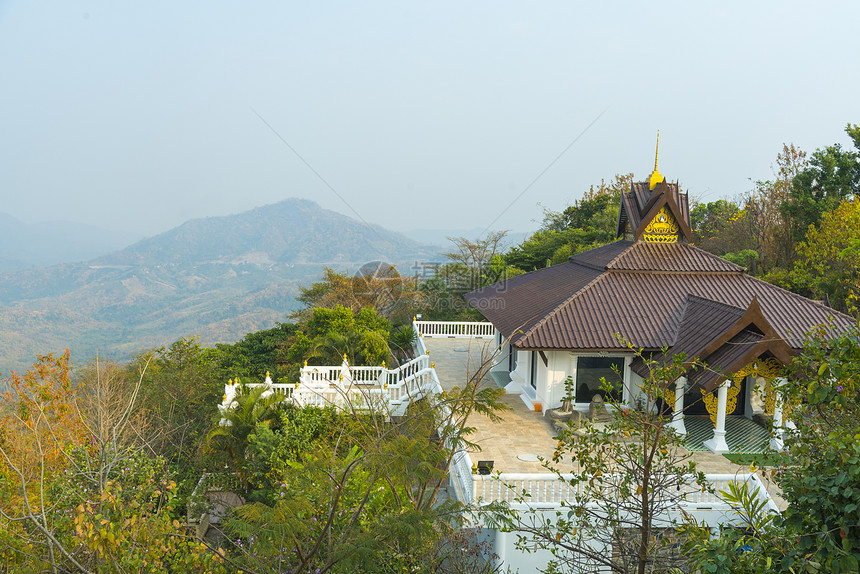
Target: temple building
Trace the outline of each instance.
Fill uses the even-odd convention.
[[[493,374],[508,391],[520,393],[527,405],[541,411],[560,406],[566,395],[565,381],[569,376],[574,383],[576,407],[584,410],[597,394],[605,395],[600,378],[613,382],[610,394],[632,408],[641,403],[640,387],[650,368],[632,349],[642,349],[644,355],[663,362],[682,352],[687,361],[697,360],[708,368],[692,365],[666,396],[666,407],[674,410],[672,426],[686,435],[685,416],[712,422],[713,435],[703,445],[714,452],[729,452],[726,440],[726,417],[751,417],[760,408],[775,419],[777,429],[784,423],[775,387],[784,383],[785,367],[799,351],[808,332],[821,327],[840,333],[855,324],[855,320],[820,303],[787,291],[746,274],[746,269],[692,245],[688,195],[660,174],[656,165],[647,182],[637,182],[621,197],[616,242],[569,257],[567,262],[530,272],[467,294],[465,298],[495,326],[505,350]],[[771,447],[782,447],[778,431],[771,439]]]

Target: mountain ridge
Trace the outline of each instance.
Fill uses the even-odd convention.
[[[365,262],[378,260],[393,263],[408,274],[407,265],[439,259],[439,248],[423,245],[379,226],[370,226],[304,199],[288,199],[233,215],[195,219],[107,255],[82,263],[65,263],[49,267],[0,273],[0,344],[4,350],[0,359],[0,371],[24,368],[36,355],[71,348],[74,357],[85,360],[96,351],[120,361],[143,349],[162,345],[187,335],[199,335],[205,344],[236,341],[250,331],[270,327],[299,306],[295,299],[300,287],[318,279],[325,265],[343,271],[355,271]]]

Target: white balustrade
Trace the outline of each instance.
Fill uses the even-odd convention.
[[[472,499],[464,499],[465,503],[487,504],[493,502],[508,502],[512,507],[539,509],[561,508],[564,504],[574,504],[582,491],[584,483],[580,482],[574,485],[568,481],[575,476],[569,474],[560,476],[550,473],[503,473],[495,475],[472,475],[474,483]],[[704,491],[694,483],[693,478],[676,493],[677,505],[682,508],[693,509],[701,508],[726,510],[730,507],[720,496],[720,491],[727,491],[730,483],[747,483],[751,493],[758,487],[758,498],[767,501],[768,511],[779,512],[760,479],[754,474],[710,474],[705,476],[714,492]]]
[[[470,338],[490,338],[495,337],[496,331],[494,326],[489,322],[445,321],[435,321],[413,320],[413,326],[422,336],[429,337]]]

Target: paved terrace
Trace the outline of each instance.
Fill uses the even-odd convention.
[[[484,415],[474,414],[468,423],[476,429],[476,433],[469,439],[481,446],[481,451],[469,454],[473,461],[494,460],[494,470],[506,473],[543,473],[548,472],[537,458],[551,459],[556,442],[552,439],[555,434],[548,419],[541,414],[528,409],[518,394],[507,394],[501,400],[511,409],[501,414],[503,421],[494,424]],[[462,386],[494,349],[494,339],[436,338],[425,336],[424,341],[431,354],[439,380],[444,390]],[[692,456],[700,470],[708,474],[729,474],[749,472],[749,468],[736,465],[723,456],[708,452],[693,452]],[[775,484],[758,472],[759,476],[781,510],[787,506]],[[555,466],[563,472],[577,472],[577,465],[567,462]],[[481,383],[482,386],[496,386],[491,377],[487,376]]]

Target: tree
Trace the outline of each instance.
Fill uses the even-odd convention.
[[[860,425],[860,332],[856,329],[838,336],[823,327],[808,337],[803,350],[791,365],[789,382],[780,389],[783,404],[790,405],[786,413],[797,428],[787,433],[781,464],[770,470],[789,506],[781,516],[773,515],[755,501],[754,493],[738,489],[720,494],[736,508],[742,524],[723,527],[718,538],[711,537],[709,530],[692,523],[686,530],[685,550],[694,567],[716,574],[783,572],[790,573],[857,572],[860,567],[860,445],[856,432]]]
[[[468,444],[470,429],[465,422],[474,411],[493,416],[504,407],[499,401],[504,391],[479,385],[492,363],[488,356],[462,388],[413,401],[404,416],[392,417],[386,408],[368,410],[356,403],[348,403],[344,409],[286,406],[280,413],[280,425],[258,424],[248,437],[246,454],[251,475],[249,499],[254,501],[235,510],[225,530],[235,544],[233,553],[242,566],[256,572],[392,572],[485,571],[489,566],[463,555],[462,509],[454,500],[440,501],[438,496],[455,453]]]
[[[697,204],[690,212],[691,226],[693,233],[693,243],[705,250],[721,256],[747,249],[756,249],[757,245],[751,241],[751,236],[747,233],[748,223],[748,211],[732,201],[722,199],[713,202]]]
[[[0,511],[3,521],[3,541],[6,545],[5,558],[14,563],[30,559],[41,567],[57,570],[58,563],[68,562],[80,566],[59,537],[54,513],[49,510],[57,504],[52,486],[63,475],[67,462],[67,451],[86,442],[86,429],[76,415],[74,402],[75,398],[69,374],[69,354],[67,350],[61,357],[40,356],[29,371],[22,376],[14,372],[4,379],[3,407],[0,439],[1,473],[4,494]]]
[[[789,505],[783,516],[786,528],[799,535],[797,561],[811,552],[826,572],[857,572],[860,558],[860,441],[856,435],[860,424],[860,332],[856,329],[834,338],[825,327],[807,340],[803,351],[793,364],[792,383],[783,389],[785,403],[793,405],[789,416],[797,427],[786,439],[788,461],[775,476]]]
[[[279,422],[283,397],[264,386],[249,387],[237,381],[237,391],[231,404],[215,416],[215,420],[206,436],[206,448],[222,452],[226,455],[229,466],[238,477],[247,494],[250,485],[249,481],[251,472],[248,467],[248,453],[252,435],[260,430],[260,426],[267,427],[274,422]]]
[[[281,355],[284,351],[291,337],[296,334],[298,327],[291,323],[276,323],[275,327],[246,334],[240,341],[232,344],[220,344],[216,345],[215,359],[217,363],[219,376],[217,378],[223,381],[231,378],[240,377],[244,379],[262,380],[267,372],[271,373],[274,381],[287,374],[282,369]]]
[[[860,238],[860,197],[850,201],[845,201],[833,210],[823,215],[819,227],[810,227],[805,240],[797,246],[797,261],[795,267],[795,273],[798,283],[807,287],[814,296],[828,301],[831,306],[842,311],[857,313],[857,298],[860,293],[860,252],[852,248]]]
[[[419,286],[424,296],[424,305],[421,311],[427,319],[438,320],[480,320],[480,314],[465,303],[463,294],[523,273],[520,270],[508,265],[501,255],[504,239],[507,235],[507,231],[489,232],[486,237],[473,240],[462,237],[449,237],[454,249],[445,255],[449,262],[435,267],[431,277],[421,282]]]
[[[752,221],[752,231],[757,235],[763,271],[768,272],[775,268],[790,269],[795,257],[794,243],[790,218],[786,214],[782,207],[790,199],[796,177],[808,167],[806,153],[792,144],[783,144],[783,150],[777,156],[773,180],[757,181],[753,191],[745,198]]]
[[[600,230],[575,228],[569,228],[561,230],[540,230],[532,234],[529,238],[506,253],[504,257],[506,263],[518,269],[530,271],[565,262],[572,255],[602,245],[614,239],[613,235]]]
[[[423,296],[418,287],[417,279],[409,278],[400,274],[394,266],[378,261],[366,264],[353,275],[342,274],[328,267],[324,268],[322,281],[314,283],[309,287],[302,288],[297,300],[304,305],[303,309],[292,314],[292,318],[302,321],[309,319],[314,309],[321,308],[333,309],[340,306],[357,312],[363,308],[373,308],[378,314],[395,323],[404,323],[410,321],[413,315],[421,307]]]
[[[608,183],[604,180],[597,186],[592,185],[581,200],[577,200],[560,212],[544,209],[544,219],[541,227],[541,231],[562,231],[566,229],[592,229],[602,233],[607,237],[606,241],[612,241],[615,237],[618,213],[618,208],[622,194],[628,192],[634,176],[631,172],[627,174],[616,174],[613,181]]]
[[[792,235],[796,243],[802,241],[810,226],[818,226],[823,214],[836,208],[843,200],[850,199],[860,193],[860,125],[847,124],[845,131],[853,142],[856,151],[845,151],[839,143],[815,151],[810,158],[807,168],[796,175],[787,201],[780,208],[791,223]]]
[[[662,534],[669,534],[673,525],[665,516],[684,496],[688,487],[706,489],[705,474],[698,472],[682,438],[669,427],[669,420],[659,408],[677,378],[685,373],[684,357],[676,356],[670,364],[660,365],[640,355],[651,371],[642,384],[641,406],[633,409],[611,398],[611,385],[604,380],[604,388],[612,406],[605,424],[587,424],[582,430],[571,429],[560,433],[558,446],[552,461],[545,461],[545,466],[573,487],[577,497],[564,503],[565,507],[556,513],[555,520],[514,514],[496,516],[504,527],[519,534],[519,548],[527,552],[537,548],[550,550],[555,558],[548,572],[574,572],[609,571],[621,573],[636,572],[640,574],[666,567],[678,559],[660,546]],[[575,466],[573,475],[566,475],[559,466],[567,457]]]
[[[540,229],[519,245],[513,247],[504,256],[505,263],[518,269],[529,271],[564,262],[572,255],[610,242],[616,239],[616,229],[621,195],[629,190],[634,174],[617,175],[612,183],[606,183],[603,179],[598,186],[592,185],[582,198],[558,213],[545,208],[543,222]]]
[[[97,361],[70,383],[67,354],[58,359],[51,356],[40,357],[32,369],[22,377],[14,373],[9,377],[0,444],[0,473],[4,494],[0,500],[0,554],[7,570],[18,572],[147,572],[154,571],[222,572],[221,557],[186,535],[177,519],[176,484],[161,457],[151,456],[146,422],[137,406],[143,373],[134,381],[126,380],[124,369]]]
[[[149,443],[156,453],[166,458],[179,474],[183,492],[190,490],[196,482],[202,467],[199,458],[199,446],[210,425],[210,408],[218,403],[223,391],[224,380],[218,367],[216,351],[202,347],[197,337],[184,337],[166,346],[142,353],[128,367],[130,374],[136,370],[144,372],[141,382],[139,406],[158,432],[150,438]]]
[[[282,355],[289,366],[291,380],[297,380],[299,367],[306,361],[312,365],[338,365],[346,357],[352,365],[378,366],[384,362],[390,362],[391,356],[388,346],[391,326],[387,319],[378,315],[374,308],[362,308],[356,312],[339,305],[332,309],[322,308],[313,309],[311,317],[303,324]]]

